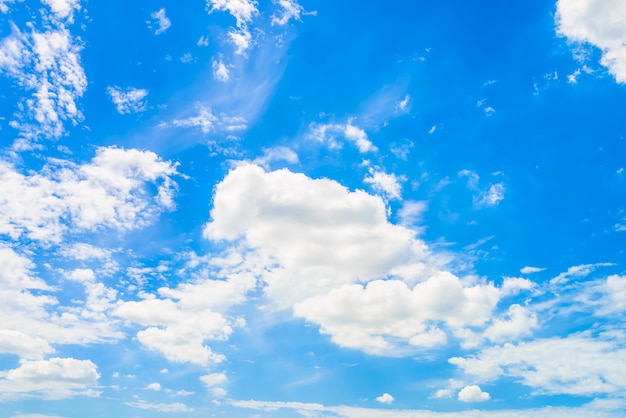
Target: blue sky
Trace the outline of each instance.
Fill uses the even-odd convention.
[[[10,418],[145,417],[549,417],[621,417],[626,407],[626,330],[623,325],[626,308],[626,207],[624,107],[626,103],[626,4],[617,0],[572,0],[521,2],[478,1],[354,2],[218,0],[174,1],[0,0],[0,413]]]

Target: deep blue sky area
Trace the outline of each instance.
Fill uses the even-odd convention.
[[[626,6],[618,0],[484,1],[315,2],[307,0],[214,0],[174,1],[0,0],[0,415],[11,418],[146,417],[391,417],[398,418],[520,417],[621,417],[626,408],[625,247],[626,225],[626,127],[622,113],[626,103]]]

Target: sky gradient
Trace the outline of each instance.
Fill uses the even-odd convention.
[[[446,0],[369,2],[214,0],[172,1],[0,0],[0,415],[11,418],[154,417],[381,417],[446,418],[469,417],[622,417],[626,406],[626,173],[626,118],[626,3],[618,0],[571,0],[520,2]]]

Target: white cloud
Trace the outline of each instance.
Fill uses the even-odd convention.
[[[364,179],[365,183],[372,185],[373,189],[383,193],[390,199],[401,199],[402,186],[399,182],[407,180],[404,176],[397,176],[393,173],[389,174],[382,171],[371,168],[369,170],[369,176]]]
[[[411,97],[408,93],[404,98],[396,104],[396,110],[402,113],[405,113],[409,111],[409,105]]]
[[[166,15],[165,9],[161,7],[161,9],[150,14],[150,16],[155,22],[158,26],[156,30],[155,29],[155,34],[158,35],[165,32],[171,25],[171,21]]]
[[[237,30],[231,30],[227,33],[237,48],[235,52],[237,54],[244,55],[251,45],[252,37],[247,25],[252,21],[255,16],[259,14],[257,1],[253,0],[207,0],[207,5],[211,14],[214,11],[225,11],[231,14],[236,20]]]
[[[304,12],[303,8],[297,1],[293,0],[273,0],[273,3],[277,5],[282,9],[280,15],[274,14],[271,17],[271,24],[281,26],[285,25],[292,19],[299,21],[301,20],[301,16]]]
[[[612,263],[597,263],[593,264],[578,265],[569,267],[567,271],[561,273],[557,276],[551,279],[551,284],[561,284],[569,282],[571,278],[575,278],[586,277],[594,271],[599,267],[605,267],[612,266]]]
[[[42,0],[42,2],[48,5],[54,14],[57,19],[66,19],[69,23],[73,23],[73,15],[74,11],[80,8],[80,0]]]
[[[196,107],[199,114],[183,119],[177,119],[172,121],[171,125],[177,127],[196,128],[200,128],[203,133],[207,134],[214,131],[227,132],[233,132],[247,129],[247,122],[244,118],[236,116],[229,116],[223,113],[216,115],[213,112],[211,108],[198,104]]]
[[[545,270],[545,268],[534,267],[530,266],[526,266],[519,270],[523,274],[531,274],[540,272]]]
[[[158,382],[154,382],[149,384],[146,386],[146,389],[155,391],[159,391],[163,388],[161,386]]]
[[[15,354],[23,358],[30,360],[43,359],[44,354],[52,353],[54,350],[44,339],[37,337],[30,336],[19,331],[5,329],[0,331],[0,353],[6,353]]]
[[[479,195],[474,198],[474,204],[479,207],[486,207],[495,206],[499,204],[504,198],[505,187],[503,183],[498,183],[488,186],[490,187],[479,194]]]
[[[252,163],[261,166],[266,169],[269,170],[272,164],[278,162],[284,161],[290,164],[298,164],[299,160],[298,155],[291,149],[287,147],[281,146],[276,147],[264,149],[264,152],[263,156],[258,157],[253,160]]]
[[[213,374],[204,375],[200,377],[200,379],[207,387],[211,387],[220,385],[224,383],[228,380],[226,375],[223,373],[211,373]]]
[[[385,393],[375,399],[377,400],[375,401],[382,403],[389,404],[393,403],[394,399],[394,397],[388,393]]]
[[[619,0],[558,0],[557,5],[556,21],[558,32],[573,42],[590,44],[598,48],[602,51],[601,65],[606,66],[619,83],[626,83],[626,35],[622,29],[626,24],[626,4]]]
[[[229,70],[228,69],[221,59],[220,61],[214,60],[212,64],[213,72],[213,78],[221,82],[227,82],[230,78]]]
[[[494,319],[491,325],[484,331],[484,336],[490,340],[499,342],[512,340],[522,336],[527,336],[531,334],[533,329],[538,328],[538,322],[536,314],[525,307],[515,304],[509,307],[507,314],[508,319]]]
[[[94,389],[100,376],[94,363],[88,360],[79,360],[71,358],[52,358],[48,360],[21,360],[19,368],[0,372],[0,400],[14,399],[26,396],[35,396],[47,399],[57,399],[70,398],[78,395],[95,396],[99,395]]]
[[[331,149],[341,147],[334,136],[340,135],[354,144],[358,148],[361,153],[372,152],[376,151],[377,149],[368,138],[366,132],[362,129],[353,125],[351,119],[345,124],[318,124],[312,123],[310,126],[310,131],[309,136],[318,141],[327,144]]]
[[[171,177],[177,173],[174,165],[161,159],[153,152],[112,148],[99,148],[91,162],[81,165],[77,165],[68,161],[50,160],[40,173],[21,174],[17,168],[6,162],[0,161],[0,179],[3,185],[3,193],[0,197],[0,233],[17,240],[22,234],[33,240],[59,242],[64,233],[81,230],[94,230],[104,228],[113,228],[123,230],[132,230],[150,223],[159,212],[173,208],[173,198],[176,186]],[[148,185],[156,186],[155,196],[148,189]]]
[[[248,273],[262,280],[265,294],[276,308],[292,309],[295,316],[319,325],[322,333],[329,334],[336,344],[382,355],[403,355],[420,347],[430,347],[447,342],[445,328],[480,327],[487,326],[497,304],[507,293],[492,284],[461,279],[444,270],[442,259],[431,253],[425,244],[416,238],[414,230],[388,222],[385,204],[381,198],[359,191],[351,192],[336,182],[326,179],[312,179],[285,169],[271,172],[254,165],[240,165],[232,170],[216,188],[211,218],[204,231],[206,239],[233,241],[240,255],[250,265]]]
[[[180,412],[191,412],[195,409],[187,407],[184,403],[150,403],[142,400],[134,402],[125,402],[125,405],[135,408],[147,410],[153,410],[159,412],[167,413]]]
[[[626,366],[622,360],[626,354],[626,350],[617,341],[591,337],[583,333],[562,338],[554,338],[540,339],[516,345],[512,344],[484,348],[475,356],[467,358],[456,357],[448,360],[461,368],[466,374],[474,376],[483,381],[492,381],[502,377],[512,378],[533,389],[536,394],[564,394],[588,396],[599,394],[622,392],[626,389]]]
[[[593,401],[579,407],[557,407],[551,406],[540,408],[530,408],[522,410],[466,410],[458,412],[438,412],[423,410],[382,409],[353,407],[349,406],[326,406],[321,404],[311,403],[273,401],[239,400],[233,400],[229,402],[233,407],[269,412],[273,412],[283,409],[291,410],[303,416],[318,416],[348,418],[586,418],[590,417],[599,418],[617,418],[623,416],[624,403],[619,401],[607,406],[599,402]]]
[[[26,34],[12,24],[12,34],[0,41],[0,71],[17,81],[17,84],[25,90],[24,97],[18,104],[18,111],[15,118],[8,123],[19,131],[26,140],[53,139],[61,137],[65,132],[64,122],[68,122],[75,125],[84,118],[78,108],[77,101],[87,89],[87,80],[80,62],[80,44],[60,20],[42,32],[30,27]],[[59,13],[63,13],[61,6],[76,3],[59,0],[51,3],[59,6]]]
[[[475,385],[468,385],[463,388],[458,394],[458,399],[463,402],[482,402],[486,401],[490,399],[489,393],[482,391],[479,386]]]
[[[107,92],[112,101],[115,105],[118,112],[122,114],[138,113],[147,110],[147,102],[144,100],[148,94],[148,90],[144,89],[131,88],[123,89],[117,86],[112,87],[108,87]]]

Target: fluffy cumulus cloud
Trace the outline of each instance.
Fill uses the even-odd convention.
[[[376,398],[376,401],[382,403],[389,404],[393,403],[394,399],[394,397],[388,393],[384,393]]]
[[[116,107],[117,111],[121,114],[126,114],[144,112],[147,108],[147,103],[145,100],[148,94],[148,90],[144,89],[130,88],[124,89],[117,86],[107,87],[107,93]]]
[[[557,12],[556,16],[558,32],[573,42],[586,43],[593,45],[602,51],[601,64],[609,69],[610,73],[621,83],[626,83],[626,34],[623,29],[626,24],[626,4],[620,0],[558,0],[557,5]]]
[[[443,269],[440,261],[415,234],[413,230],[389,222],[383,199],[361,191],[352,192],[334,181],[323,179],[312,179],[285,169],[271,172],[250,164],[234,168],[216,188],[211,219],[203,233],[208,239],[238,242],[247,252],[245,257],[255,259],[250,271],[262,280],[265,294],[277,308],[292,309],[294,315],[319,325],[322,333],[328,334],[335,343],[375,354],[392,355],[402,354],[413,347],[431,347],[447,342],[446,329],[487,326],[496,306],[506,292],[492,284],[462,279]],[[517,322],[512,325],[493,323],[493,336],[505,336],[510,328],[517,329]],[[514,308],[512,321],[518,319]]]
[[[229,71],[224,62],[220,60],[221,61],[214,60],[212,64],[213,71],[213,75],[214,79],[221,82],[225,82],[229,81],[230,77]]]
[[[48,360],[22,360],[18,368],[0,372],[0,400],[7,400],[36,395],[48,399],[59,399],[73,397],[78,395],[95,396],[100,395],[95,389],[100,376],[94,363],[88,360],[79,360],[72,358],[52,358]]]
[[[22,99],[18,104],[18,111],[10,124],[13,128],[17,129],[26,140],[55,139],[65,134],[65,122],[75,125],[83,119],[77,103],[87,89],[87,79],[80,62],[81,43],[70,32],[67,26],[72,20],[73,12],[79,5],[79,1],[61,0],[49,0],[45,2],[51,10],[44,9],[44,16],[49,17],[49,21],[41,30],[33,26],[24,32],[13,23],[10,35],[0,41],[0,71],[17,82],[25,91]]]
[[[31,239],[52,242],[59,242],[64,233],[80,230],[92,231],[103,228],[130,230],[144,226],[153,220],[155,215],[164,210],[172,209],[176,186],[172,178],[176,173],[175,165],[161,160],[153,152],[109,147],[98,149],[97,154],[90,162],[80,165],[68,161],[50,160],[40,173],[25,173],[6,161],[0,161],[0,179],[3,185],[3,192],[0,198],[0,234],[16,239],[23,235]],[[155,187],[156,192],[153,196],[148,185]]]
[[[488,392],[483,392],[479,386],[475,385],[468,385],[463,388],[458,394],[458,399],[463,402],[483,402],[489,400],[490,396]]]

